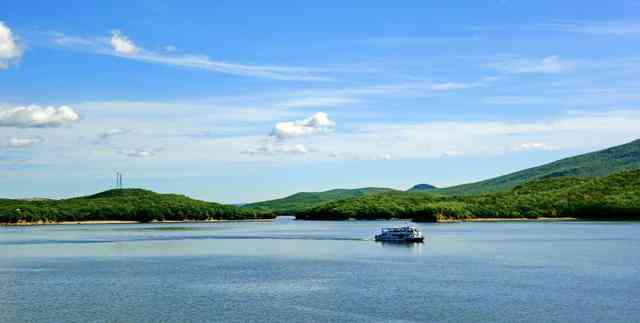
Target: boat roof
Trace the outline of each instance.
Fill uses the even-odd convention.
[[[413,229],[417,230],[418,229],[414,226],[403,226],[401,227],[390,227],[382,228],[382,230],[400,230]]]

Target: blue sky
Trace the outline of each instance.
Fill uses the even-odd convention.
[[[400,3],[363,1],[284,2],[184,1],[159,4],[155,1],[112,1],[89,5],[84,1],[68,1],[62,4],[24,1],[2,1],[0,11],[0,197],[61,197],[92,193],[113,186],[115,170],[124,173],[125,185],[179,193],[221,202],[246,202],[278,197],[300,191],[316,191],[339,187],[384,186],[404,189],[421,182],[444,186],[479,180],[580,153],[620,144],[639,138],[640,1],[619,1],[607,5],[600,1],[404,1]]]

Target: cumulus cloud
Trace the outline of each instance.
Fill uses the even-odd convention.
[[[4,69],[8,68],[10,63],[19,59],[22,55],[22,50],[17,44],[10,28],[0,21],[0,69]]]
[[[335,126],[335,122],[330,119],[326,113],[322,112],[319,112],[310,117],[302,120],[286,122],[281,122],[276,124],[271,134],[272,137],[278,140],[283,140],[296,137],[302,137],[332,132]]]
[[[245,154],[256,155],[266,155],[289,154],[306,154],[311,151],[303,144],[285,145],[287,144],[266,144],[258,147],[247,149],[241,152]]]
[[[0,127],[12,127],[25,128],[34,127],[39,128],[69,126],[80,119],[79,115],[75,110],[68,106],[52,107],[41,107],[37,105],[31,105],[1,110],[0,111]]]
[[[163,148],[126,148],[128,149],[122,149],[118,150],[119,154],[127,157],[138,158],[148,158],[156,156],[156,155],[164,150]]]
[[[129,129],[116,128],[114,128],[107,131],[98,134],[98,138],[104,140],[111,138],[111,137],[123,135],[124,135],[129,133],[133,131]]]
[[[45,139],[38,137],[12,137],[14,138],[9,138],[5,145],[6,147],[15,148],[27,148],[32,146],[36,144],[42,143]]]
[[[558,56],[554,55],[552,56],[548,56],[540,59],[522,58],[508,59],[489,63],[488,66],[508,74],[557,74],[569,72],[575,69],[576,65],[574,61],[563,60]]]
[[[307,137],[319,134],[332,132],[336,122],[330,120],[326,113],[319,112],[310,117],[302,120],[276,123],[270,135],[263,139],[260,144],[256,147],[243,150],[240,153],[254,155],[299,154],[305,154],[315,151],[300,143],[292,144],[287,143],[290,139],[303,137]]]
[[[121,34],[121,31],[115,30],[111,32],[110,44],[114,51],[119,54],[128,55],[133,55],[139,52],[138,47],[127,37]]]

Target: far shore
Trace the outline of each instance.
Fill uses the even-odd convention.
[[[30,222],[8,223],[0,223],[0,226],[27,226],[50,225],[98,225],[131,224],[163,224],[196,223],[236,222],[270,222],[275,219],[244,219],[242,220],[196,220],[174,221],[155,221],[149,222],[127,221],[106,220],[102,221],[74,221],[52,222]],[[548,217],[530,218],[526,218],[479,218],[457,219],[439,219],[434,223],[447,223],[470,222],[548,222],[571,221],[577,221],[581,219],[569,217],[562,217],[554,218]],[[406,221],[410,221],[410,219],[405,219]],[[415,222],[419,224],[424,222]]]
[[[527,218],[480,218],[458,219],[441,219],[437,220],[437,223],[467,222],[518,222],[522,221],[535,222],[545,222],[568,221],[576,221],[580,219],[569,217],[559,217],[555,218],[551,217]]]
[[[244,219],[242,220],[196,220],[174,221],[155,221],[149,222],[127,221],[108,220],[98,221],[73,221],[51,222],[29,222],[7,223],[0,223],[0,226],[28,226],[51,225],[103,225],[110,224],[108,225],[117,224],[165,224],[188,223],[205,223],[228,222],[266,222],[273,221],[273,219]]]

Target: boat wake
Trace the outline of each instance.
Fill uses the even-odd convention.
[[[0,245],[30,245],[53,244],[88,244],[111,243],[134,242],[172,241],[187,240],[296,240],[319,241],[371,241],[371,239],[360,238],[338,237],[299,236],[249,236],[251,235],[240,236],[210,235],[208,236],[158,236],[142,237],[120,238],[90,239],[64,240],[24,240],[4,241],[0,242]]]

